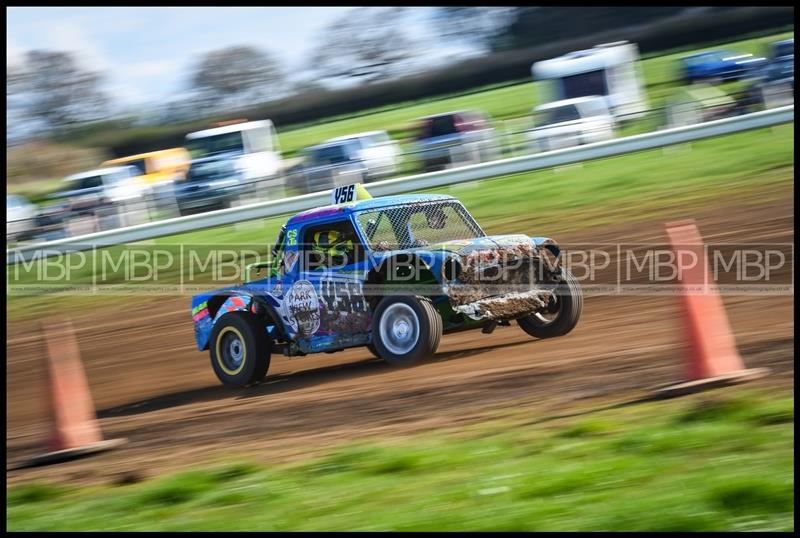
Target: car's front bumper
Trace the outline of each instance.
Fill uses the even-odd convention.
[[[545,310],[560,280],[560,270],[557,258],[548,255],[546,251],[527,244],[520,244],[475,251],[459,256],[460,269],[457,279],[444,288],[453,309],[474,319],[491,319],[495,320],[512,319]]]
[[[454,311],[464,314],[473,319],[484,319],[495,320],[512,319],[539,311],[546,308],[553,294],[553,288],[548,289],[534,289],[524,292],[513,292],[502,295],[484,298],[476,301],[452,307]]]

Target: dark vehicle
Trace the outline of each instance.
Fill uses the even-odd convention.
[[[421,118],[421,127],[417,138],[420,158],[425,172],[443,169],[453,166],[481,163],[499,157],[498,145],[494,131],[485,115],[475,111],[457,111]]]
[[[228,208],[232,206],[234,201],[240,200],[244,201],[255,194],[255,183],[246,181],[244,174],[237,168],[237,161],[226,154],[221,154],[193,160],[185,178],[176,182],[174,186],[175,200],[181,215],[213,210]]]
[[[740,80],[755,74],[766,65],[767,59],[755,57],[751,54],[740,54],[723,50],[698,53],[686,56],[681,59],[683,79],[689,83],[708,80]]]
[[[367,166],[362,158],[361,145],[358,139],[347,139],[333,141],[310,147],[305,149],[306,160],[302,172],[302,187],[306,193],[316,192],[354,183],[359,183],[366,179],[367,173]]]
[[[57,202],[42,206],[38,210],[35,219],[35,229],[34,234],[36,238],[47,241],[65,238],[68,236],[68,224],[71,217],[70,206],[68,202]]]

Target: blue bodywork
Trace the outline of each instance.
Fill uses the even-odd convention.
[[[691,82],[699,81],[708,79],[737,80],[747,77],[763,68],[768,61],[764,58],[756,58],[749,55],[743,55],[723,50],[717,50],[694,54],[681,58],[684,79]]]
[[[288,220],[284,234],[282,255],[278,262],[283,270],[262,279],[197,295],[192,298],[192,311],[197,346],[201,350],[207,349],[214,325],[221,316],[230,311],[267,311],[273,323],[265,323],[265,329],[273,338],[288,342],[292,355],[328,351],[369,344],[372,337],[372,311],[362,289],[371,271],[378,269],[389,257],[412,252],[440,282],[443,262],[455,253],[525,243],[535,246],[545,245],[558,257],[558,248],[553,241],[545,237],[530,237],[523,235],[488,236],[481,230],[475,238],[450,241],[413,249],[377,251],[367,248],[365,258],[335,269],[304,270],[301,249],[301,239],[307,227],[350,219],[362,245],[369,246],[356,217],[362,212],[413,204],[445,201],[458,203],[457,199],[444,195],[398,195],[323,207],[299,213]],[[440,309],[448,308],[448,298],[442,295],[433,299]],[[297,315],[298,305],[302,308],[302,319]]]

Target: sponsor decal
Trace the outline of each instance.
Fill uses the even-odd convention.
[[[286,271],[287,273],[291,271],[294,267],[299,257],[299,251],[290,251],[285,254],[284,260]]]
[[[292,229],[287,232],[287,245],[289,246],[293,246],[297,245],[297,238],[298,230],[296,229]]]
[[[499,237],[500,238],[495,237],[491,238],[499,245],[507,246],[509,245],[524,244],[530,243],[530,238],[526,236],[522,235],[509,235],[511,236]]]
[[[322,296],[325,310],[332,312],[359,313],[366,312],[366,305],[363,296],[363,283],[357,280],[350,281],[344,280],[331,280],[325,279],[320,282],[320,292]]]
[[[283,291],[283,283],[282,281],[278,281],[274,286],[271,291],[273,295],[278,296],[282,295]]]
[[[342,280],[324,279],[320,281],[321,309],[323,332],[346,338],[355,334],[366,332],[370,324],[370,318],[368,312],[368,306],[363,295],[363,283],[359,280]]]
[[[312,284],[306,280],[300,280],[295,282],[286,294],[284,301],[284,307],[290,324],[295,332],[301,337],[306,337],[312,335],[319,329],[320,323],[320,303],[316,292]]]
[[[192,309],[192,314],[195,315],[199,312],[207,307],[207,301],[204,301]]]

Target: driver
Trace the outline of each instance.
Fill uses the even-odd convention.
[[[447,217],[445,213],[441,208],[437,207],[426,208],[425,214],[427,221],[429,227],[433,229],[442,229],[446,226]]]
[[[322,255],[323,265],[329,267],[334,264],[346,264],[351,263],[354,259],[353,255],[354,249],[352,234],[341,230],[326,230],[317,232],[313,235],[313,241],[312,250]]]

